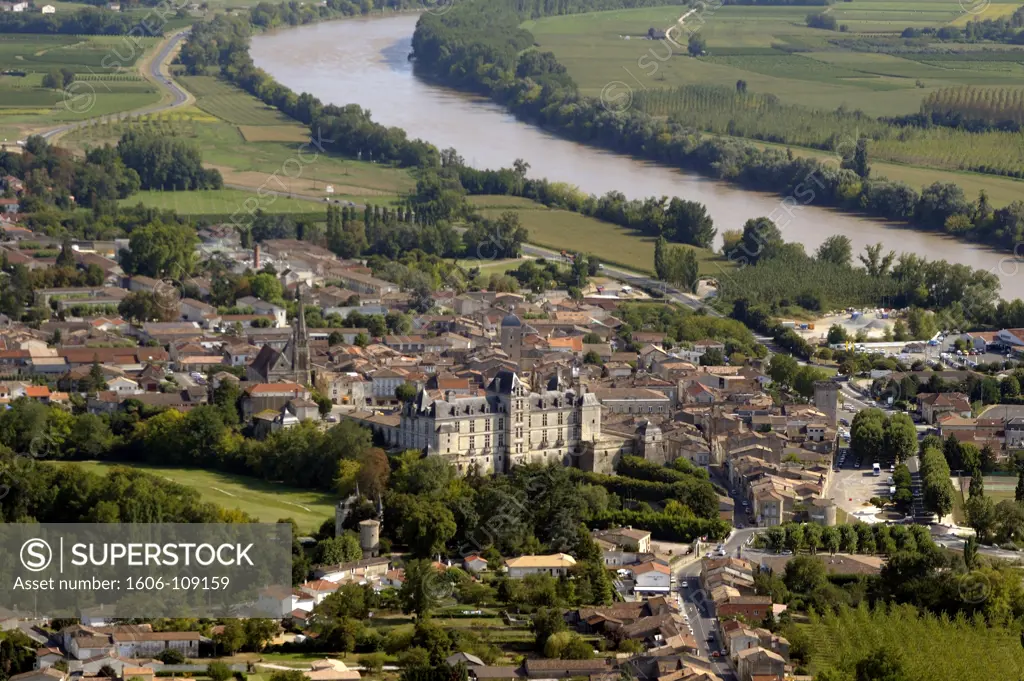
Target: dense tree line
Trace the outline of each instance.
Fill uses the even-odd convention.
[[[920,229],[943,229],[958,236],[1011,246],[1007,233],[1019,234],[1024,227],[1018,214],[998,216],[971,208],[958,185],[936,183],[919,192],[904,184],[861,176],[849,168],[836,168],[815,159],[799,158],[778,149],[762,150],[739,140],[704,137],[671,120],[661,120],[639,111],[611,111],[599,101],[582,95],[551,54],[537,55],[524,49],[533,44],[532,36],[518,25],[531,14],[513,0],[486,3],[471,0],[440,16],[425,14],[419,21],[413,41],[417,69],[452,86],[488,95],[521,117],[570,138],[726,180],[751,189],[771,191],[795,198],[799,203],[839,207],[887,219],[904,221]]]
[[[117,144],[117,151],[124,165],[137,173],[142,188],[174,191],[208,189],[219,189],[223,187],[223,180],[218,170],[202,168],[201,156],[197,147],[188,141],[158,134],[154,132],[133,129],[124,133]]]
[[[98,8],[84,8],[74,11],[66,11],[50,14],[43,14],[32,12],[12,12],[8,11],[0,13],[0,33],[87,35],[124,35],[130,33],[134,36],[163,36],[163,22],[158,21],[140,22],[138,17]]]
[[[950,476],[950,468],[942,449],[935,447],[923,442],[920,457],[920,468],[924,508],[940,517],[947,515],[952,511],[954,492]]]
[[[943,41],[994,42],[1018,45],[1024,44],[1024,8],[1017,8],[1011,15],[992,18],[970,20],[963,27],[953,26],[943,26],[939,29],[931,28],[916,28],[910,27],[904,30],[901,35],[905,38],[915,38],[923,36],[933,37]]]
[[[0,510],[0,521],[9,522],[73,523],[78,522],[166,522],[189,523],[244,522],[250,520],[239,511],[226,511],[210,503],[202,502],[196,490],[144,472],[115,467],[104,476],[89,472],[77,467],[60,467],[28,457],[15,455],[6,446],[0,456],[0,487],[9,491]]]
[[[936,311],[955,321],[952,329],[969,325],[998,325],[1024,318],[1024,303],[999,301],[999,279],[996,274],[941,260],[930,261],[915,254],[886,251],[881,244],[869,245],[858,257],[860,267],[854,267],[849,239],[840,235],[825,241],[811,257],[799,243],[785,243],[778,228],[767,218],[747,220],[742,232],[725,232],[723,249],[730,260],[740,266],[719,278],[719,303],[724,311],[732,310],[736,318],[766,333],[776,333],[772,319],[793,306],[819,312],[852,306],[911,308],[908,320],[897,327],[906,340],[930,338],[937,329],[926,310]],[[930,211],[943,212],[950,208],[943,199],[929,200]]]
[[[108,206],[137,192],[141,185],[140,177],[135,170],[127,166],[117,149],[109,145],[89,149],[84,159],[75,157],[71,151],[50,144],[40,136],[29,136],[21,154],[0,150],[0,171],[21,179],[25,184],[25,195],[22,201],[22,212],[33,213],[51,208],[67,210],[74,205],[95,208]]]

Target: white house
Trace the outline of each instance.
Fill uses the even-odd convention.
[[[56,12],[56,8],[52,5],[44,5],[41,9],[41,14],[53,14]]]
[[[312,597],[315,605],[319,605],[329,596],[338,590],[340,584],[321,579],[304,583],[299,587],[300,591]]]
[[[634,592],[638,594],[668,594],[671,589],[671,573],[669,567],[659,562],[651,561],[628,569],[632,572],[634,579]]]
[[[474,554],[464,558],[463,565],[467,572],[478,573],[486,569],[488,564],[487,560],[478,555]]]
[[[539,555],[523,556],[506,560],[506,565],[509,577],[515,579],[520,579],[533,574],[546,574],[554,576],[563,576],[576,564],[575,558],[567,554],[559,553],[550,555]]]
[[[122,376],[107,381],[108,389],[120,395],[133,395],[140,394],[144,392],[136,381]],[[92,626],[101,626],[105,623],[86,622],[82,623]]]
[[[25,12],[28,8],[28,2],[16,2],[12,4],[11,9],[14,12]]]

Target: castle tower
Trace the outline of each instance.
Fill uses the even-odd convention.
[[[835,383],[831,381],[816,381],[814,387],[814,397],[813,402],[815,407],[826,415],[828,424],[833,427],[836,427],[838,420],[838,402],[839,386]]]
[[[380,522],[372,519],[360,521],[359,526],[360,546],[362,550],[364,558],[371,557],[378,557],[380,552]]]
[[[524,328],[520,319],[515,314],[509,314],[501,321],[500,335],[501,347],[502,351],[506,353],[512,361],[518,364],[521,360],[524,332]]]

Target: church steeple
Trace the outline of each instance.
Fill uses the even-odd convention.
[[[296,322],[293,327],[293,332],[290,347],[291,368],[295,381],[303,385],[309,385],[311,380],[311,373],[310,354],[308,338],[308,333],[301,283],[297,289],[298,306]]]

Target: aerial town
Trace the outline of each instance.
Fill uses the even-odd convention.
[[[826,0],[287,0],[73,0],[49,3],[0,1],[0,681],[987,681],[1024,678],[1024,199],[1024,9],[1019,2]]]

